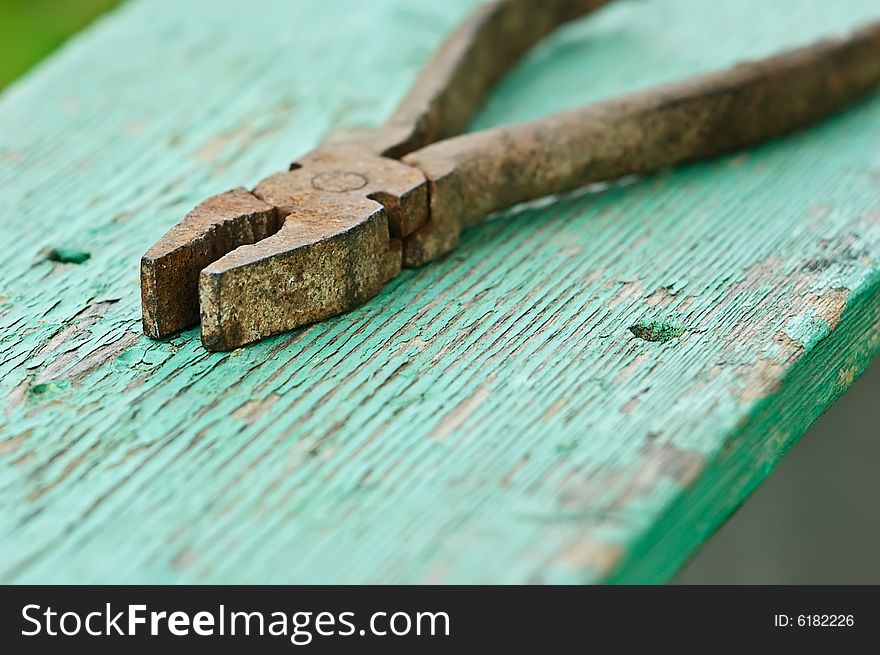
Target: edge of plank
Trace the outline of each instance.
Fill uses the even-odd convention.
[[[750,496],[788,450],[797,443],[811,425],[863,373],[880,350],[880,273],[875,272],[848,297],[839,324],[824,338],[804,349],[802,356],[787,370],[775,392],[757,401],[748,419],[738,428],[727,435],[721,448],[698,475],[667,508],[664,516],[655,522],[631,547],[603,581],[614,584],[639,584],[668,582],[690,558]]]

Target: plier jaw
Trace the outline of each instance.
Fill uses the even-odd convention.
[[[420,170],[350,145],[322,147],[293,164],[290,170],[266,178],[251,191],[236,189],[205,200],[146,253],[140,262],[144,332],[157,339],[201,322],[202,341],[208,350],[227,350],[350,310],[376,295],[384,284],[399,274],[404,258],[403,240],[427,221],[427,182]]]
[[[145,334],[153,338],[164,338],[199,323],[199,275],[204,268],[238,247],[258,242],[277,232],[280,226],[279,216],[273,207],[260,200],[244,188],[237,188],[204,200],[179,223],[170,229],[141,259],[140,271],[143,327]]]

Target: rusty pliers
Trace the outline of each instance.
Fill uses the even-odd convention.
[[[158,339],[200,322],[202,341],[209,350],[227,350],[350,310],[370,299],[405,267],[420,266],[455,248],[462,228],[488,213],[593,182],[652,171],[736,149],[800,128],[837,110],[866,93],[880,81],[880,21],[842,37],[715,73],[525,123],[458,136],[497,80],[522,54],[556,27],[606,4],[607,0],[506,0],[481,6],[447,39],[393,115],[377,131],[321,146],[282,171],[263,180],[250,192],[241,187],[204,200],[146,253],[140,265],[144,332]]]

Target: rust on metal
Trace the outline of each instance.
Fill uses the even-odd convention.
[[[322,149],[303,158],[288,171],[270,176],[255,186],[254,195],[276,209],[283,226],[270,238],[233,250],[202,270],[198,281],[203,343],[211,350],[224,350],[355,308],[379,292],[383,285],[400,272],[402,261],[402,240],[427,220],[426,180],[419,169],[351,147],[339,146]]]
[[[282,172],[266,178],[251,191],[236,189],[205,200],[146,253],[140,264],[144,331],[153,338],[164,337],[201,322],[202,341],[209,350],[227,350],[353,309],[378,293],[405,266],[420,266],[454,249],[463,228],[490,212],[597,181],[648,172],[755,144],[809,125],[857,100],[880,83],[880,21],[849,35],[707,75],[530,122],[459,136],[493,84],[525,51],[560,24],[598,8],[609,0],[505,0],[483,6],[455,31],[430,62],[410,93],[386,123],[375,131],[323,145]]]

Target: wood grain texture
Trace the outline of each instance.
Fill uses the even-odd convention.
[[[329,133],[378,124],[388,115],[432,50],[474,3],[287,1],[231,2],[139,0],[102,21],[0,97],[0,202],[5,260],[0,271],[0,580],[11,582],[574,582],[666,580],[762,479],[816,416],[857,377],[880,347],[880,97],[874,97],[819,127],[740,155],[507,213],[468,231],[453,256],[399,277],[373,301],[350,314],[231,353],[206,354],[193,330],[161,343],[140,335],[138,260],[147,247],[201,199],[280,169]],[[879,16],[875,1],[621,2],[556,34],[501,83],[474,127],[530,118],[802,43]]]

